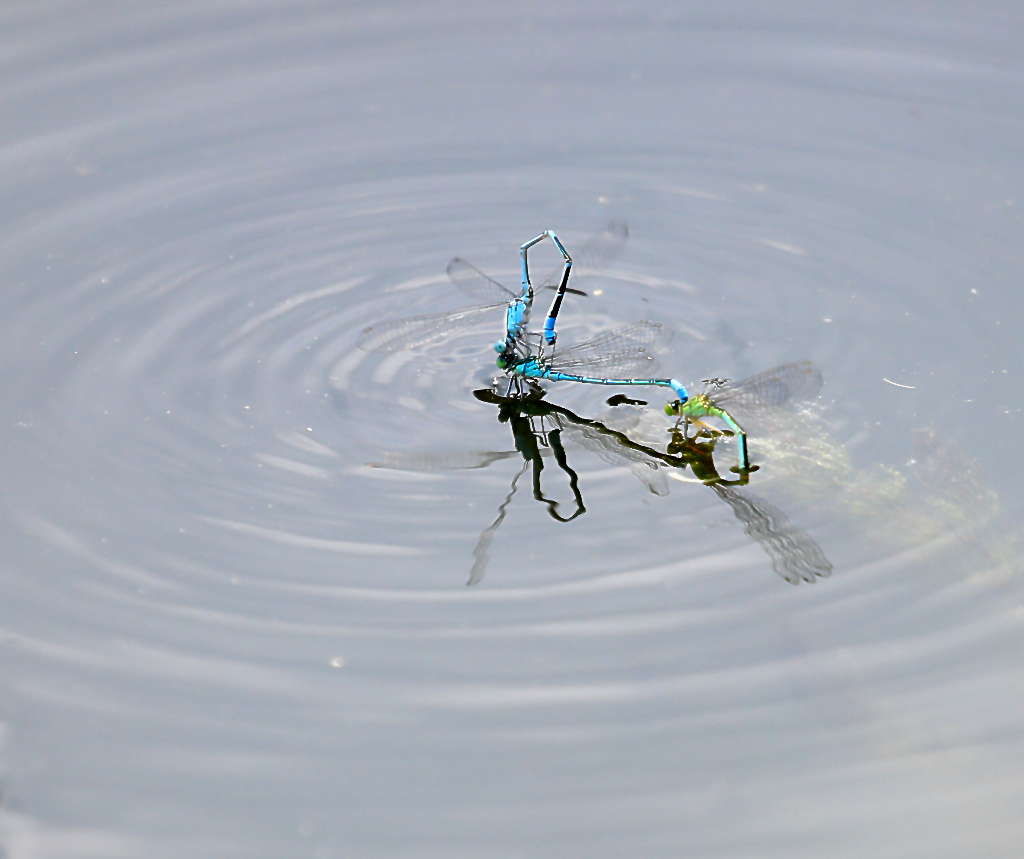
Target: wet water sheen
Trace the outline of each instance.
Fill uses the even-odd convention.
[[[970,8],[784,2],[780,5],[442,4],[8,5],[0,14],[2,143],[0,466],[4,474],[0,837],[6,857],[680,856],[1016,856],[1021,838],[1021,564],[1015,523],[1022,510],[1016,443],[1021,433],[1019,344],[1023,13],[1009,3]],[[531,463],[488,394],[501,313],[426,353],[358,349],[365,327],[467,303],[444,274],[456,254],[514,285],[519,242],[555,226],[571,252],[608,224],[628,224],[629,239],[603,269],[580,267],[562,313],[564,343],[645,318],[665,325],[658,367],[683,379],[738,378],[809,360],[824,380],[820,395],[748,417],[755,471],[746,485],[708,487],[669,457],[662,391],[644,391],[649,406],[606,406],[606,388],[554,387],[545,401],[620,432],[639,448],[562,415],[556,452],[544,449],[536,501]],[[736,450],[723,439],[713,461],[728,480]],[[537,247],[540,270],[558,264],[551,247]]]

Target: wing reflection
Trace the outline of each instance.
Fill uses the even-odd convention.
[[[498,421],[509,423],[524,464],[493,521],[481,535],[474,550],[474,563],[468,584],[475,584],[483,578],[489,555],[489,547],[506,514],[520,476],[532,463],[534,497],[548,505],[548,513],[559,522],[570,521],[586,511],[578,483],[578,475],[568,465],[562,435],[614,465],[627,465],[654,495],[668,495],[665,477],[667,470],[690,470],[692,476],[712,489],[743,525],[745,532],[767,553],[774,571],[788,583],[811,582],[831,574],[832,566],[817,543],[806,532],[791,523],[781,510],[744,490],[750,479],[750,471],[741,471],[731,480],[720,476],[713,456],[719,436],[709,437],[702,433],[690,438],[678,430],[674,431],[664,452],[633,440],[624,432],[595,419],[586,418],[539,397],[505,399],[489,389],[474,391],[476,398],[499,406]],[[559,514],[557,503],[543,495],[540,484],[544,447],[548,447],[560,469],[569,476],[569,484],[577,504],[576,511],[568,517]]]
[[[792,524],[780,510],[748,493],[741,494],[735,490],[718,483],[709,485],[718,497],[731,507],[736,518],[743,524],[745,533],[757,542],[769,557],[774,571],[790,584],[815,581],[818,577],[826,577],[832,572],[832,566],[817,543],[805,532]]]
[[[746,489],[755,467],[722,477],[715,463],[715,448],[722,435],[700,432],[693,437],[678,429],[670,430],[669,441],[663,450],[631,438],[632,429],[614,428],[604,421],[580,416],[566,407],[544,400],[543,392],[527,397],[504,397],[487,387],[473,392],[478,400],[498,407],[498,422],[508,424],[512,433],[514,450],[452,452],[441,454],[407,452],[385,455],[374,467],[419,471],[441,471],[484,468],[507,459],[520,458],[522,463],[514,475],[492,521],[482,530],[473,550],[473,562],[467,585],[477,585],[486,575],[492,542],[504,522],[522,479],[529,471],[532,497],[543,505],[551,519],[565,524],[587,513],[578,474],[570,465],[566,448],[587,450],[610,464],[629,468],[653,495],[668,495],[668,475],[688,470],[690,482],[703,483],[730,508],[748,536],[764,550],[774,571],[788,583],[812,582],[829,575],[833,566],[811,536],[791,522],[783,512]],[[552,462],[564,476],[565,490],[552,494]],[[608,402],[613,405],[644,406],[643,401],[614,399]],[[552,495],[563,494],[563,501]]]

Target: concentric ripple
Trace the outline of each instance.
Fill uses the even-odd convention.
[[[85,553],[109,595],[137,585],[175,593],[183,605],[210,605],[206,577],[297,598],[286,619],[309,620],[306,593],[388,601],[456,599],[473,566],[472,552],[498,511],[522,462],[511,433],[471,392],[494,376],[488,346],[502,322],[499,311],[429,352],[378,353],[357,347],[364,327],[466,303],[443,276],[448,254],[461,252],[501,278],[514,281],[518,235],[479,216],[474,187],[499,178],[455,175],[349,188],[302,188],[293,172],[263,168],[260,200],[239,200],[237,187],[207,187],[200,178],[178,177],[178,196],[96,196],[81,205],[78,219],[56,211],[50,228],[70,237],[49,267],[50,289],[22,289],[13,307],[14,351],[38,341],[39,370],[14,391],[19,420],[11,464],[32,475],[33,490],[15,512],[26,534]],[[823,315],[831,299],[788,279],[798,248],[752,234],[738,249],[730,232],[765,192],[738,187],[699,194],[664,193],[608,171],[603,181],[642,193],[668,213],[698,202],[717,217],[700,217],[701,231],[667,247],[663,235],[640,236],[607,271],[574,280],[592,294],[567,300],[563,338],[568,344],[643,316],[655,316],[674,332],[660,350],[663,371],[686,378],[740,374],[806,355],[843,378],[845,363],[867,360],[855,347],[838,356]],[[570,465],[579,473],[587,516],[562,525],[530,498],[529,475],[494,535],[486,587],[505,600],[513,594],[633,592],[642,604],[650,581],[689,588],[723,566],[745,569],[743,590],[763,590],[771,568],[733,502],[734,518],[697,484],[654,488],[617,449],[598,451],[564,431]],[[778,411],[769,423],[751,425],[753,457],[762,467],[746,490],[839,570],[851,569],[842,544],[828,541],[837,521],[855,542],[878,530],[882,499],[887,518],[909,500],[901,471],[856,472],[857,449],[871,438],[844,402],[829,401],[829,379],[824,399]],[[549,399],[615,425],[622,419],[602,406],[605,389],[566,385],[552,389]],[[667,443],[659,389],[651,389],[642,423],[624,426],[628,436],[657,448]],[[136,244],[130,252],[95,243],[89,227],[128,223]],[[563,506],[571,502],[569,481],[549,457],[540,491]],[[759,302],[742,274],[728,275],[727,253],[758,269],[772,302]],[[570,247],[608,217],[596,203],[585,226],[559,225]],[[48,224],[43,216],[14,240],[41,255]],[[420,215],[444,184],[444,228],[425,226]],[[552,177],[541,170],[521,196],[539,195]],[[220,610],[246,613],[232,592]],[[726,475],[731,449],[717,460]],[[669,480],[691,480],[677,469]]]
[[[1022,136],[1019,57],[990,19],[872,17],[870,25],[805,8],[734,11],[543,6],[351,8],[188,4],[170,9],[3,11],[5,138],[0,145],[4,306],[0,336],[5,609],[0,616],[10,678],[0,737],[0,839],[12,857],[510,855],[540,853],[734,856],[965,852],[1018,825],[1015,708],[1006,704],[1020,648],[1019,554],[1011,526],[1020,490],[991,479],[1012,457],[1020,419],[1007,310],[1019,282],[1014,185]],[[609,406],[610,389],[554,384],[544,401],[563,410],[516,421],[492,394],[501,310],[420,352],[361,349],[362,331],[468,303],[444,273],[453,255],[515,284],[520,242],[553,226],[572,252],[609,222],[628,222],[630,240],[604,270],[577,269],[559,321],[563,346],[642,319],[665,326],[656,368],[695,386],[808,360],[824,377],[822,394],[744,416],[756,470],[742,482],[731,438],[684,463],[656,388]],[[708,486],[699,470],[713,464],[729,483]],[[536,248],[541,272],[559,259],[547,245]]]

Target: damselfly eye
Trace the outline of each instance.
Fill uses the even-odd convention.
[[[679,411],[679,406],[680,404],[678,400],[666,403],[664,407],[665,414],[669,416],[678,415]]]
[[[505,351],[505,342],[498,341],[493,344],[493,350],[500,354]]]
[[[496,360],[496,366],[501,369],[506,369],[508,365],[506,360],[502,357],[499,356]]]

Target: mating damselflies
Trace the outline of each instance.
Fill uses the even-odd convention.
[[[453,259],[446,268],[450,279],[464,290],[504,301],[443,313],[425,315],[383,323],[364,329],[359,346],[370,351],[414,351],[443,346],[445,340],[465,325],[475,323],[483,315],[505,309],[504,337],[494,344],[498,366],[510,378],[506,394],[524,395],[536,380],[563,381],[592,384],[670,387],[682,401],[688,396],[685,388],[674,379],[638,377],[628,378],[612,377],[611,372],[625,373],[649,365],[652,357],[650,348],[662,329],[658,323],[643,322],[614,329],[566,350],[557,350],[557,319],[565,294],[572,292],[567,283],[575,262],[553,230],[546,230],[520,246],[520,291],[514,292],[461,258]],[[546,279],[543,285],[556,290],[540,333],[528,329],[535,293],[529,270],[529,250],[545,239],[550,239],[564,260],[557,281]],[[605,257],[616,250],[628,233],[624,227],[613,223],[584,249],[584,258]]]
[[[458,257],[448,265],[448,276],[458,286],[505,301],[452,312],[410,318],[365,329],[359,346],[376,351],[417,350],[442,344],[452,330],[504,306],[505,314],[504,337],[492,346],[498,354],[496,364],[509,378],[505,396],[529,396],[539,381],[560,381],[611,386],[658,386],[671,388],[678,398],[664,406],[666,413],[684,424],[684,433],[690,422],[711,430],[700,418],[711,417],[721,419],[735,436],[739,471],[749,471],[750,466],[746,432],[726,407],[731,401],[742,406],[762,405],[767,398],[785,396],[790,400],[800,390],[821,387],[820,374],[808,364],[790,364],[732,385],[716,379],[712,390],[691,397],[686,387],[675,378],[631,375],[650,366],[653,344],[662,338],[662,325],[645,321],[615,328],[567,349],[558,349],[556,324],[574,263],[571,256],[555,232],[549,228],[520,246],[520,290],[517,294]],[[528,328],[535,292],[529,273],[529,250],[549,238],[563,258],[557,284],[550,278],[544,284],[556,290],[541,332],[531,332]],[[625,235],[625,230],[615,231],[610,228],[606,233]]]

